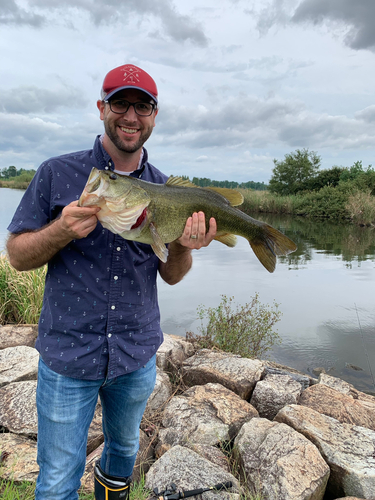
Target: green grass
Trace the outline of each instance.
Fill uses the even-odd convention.
[[[31,271],[19,272],[14,269],[10,264],[8,258],[4,255],[0,255],[0,324],[34,324],[38,323],[40,313],[42,305],[46,267]]]
[[[0,500],[34,500],[34,496],[35,484],[30,482],[21,482],[19,483],[2,479],[0,479]],[[145,481],[144,476],[139,483],[133,483],[130,490],[130,500],[145,500],[150,497],[151,492],[144,487]],[[94,493],[80,492],[79,497],[80,500],[95,500]]]

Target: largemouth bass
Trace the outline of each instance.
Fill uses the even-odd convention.
[[[104,227],[128,240],[149,244],[160,260],[166,262],[168,254],[167,244],[179,238],[182,234],[187,220],[193,212],[204,211],[207,228],[210,217],[215,217],[217,224],[216,239],[230,247],[234,247],[236,243],[236,235],[246,238],[262,265],[270,272],[274,272],[277,255],[287,255],[297,249],[295,243],[286,236],[269,225],[252,218],[235,207],[243,203],[243,195],[235,190],[223,188],[201,188],[182,178],[170,176],[166,184],[155,184],[131,177],[93,168],[79,200],[79,206],[98,206],[102,209],[96,215]]]

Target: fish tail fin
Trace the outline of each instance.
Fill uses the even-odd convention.
[[[276,262],[276,256],[281,255],[285,256],[297,249],[297,247],[295,243],[282,233],[268,224],[264,224],[262,227],[262,231],[256,239],[250,240],[249,238],[249,242],[255,254],[263,266],[271,273],[275,270]]]

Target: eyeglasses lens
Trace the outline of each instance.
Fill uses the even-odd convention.
[[[109,101],[109,105],[112,112],[119,114],[123,114],[127,112],[130,106],[134,106],[133,107],[136,113],[141,116],[149,116],[153,113],[154,106],[152,103],[142,102],[131,103],[125,100],[112,100],[114,101]]]

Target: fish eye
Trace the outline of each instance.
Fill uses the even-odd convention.
[[[115,180],[119,177],[114,173],[113,173],[109,175],[109,177],[111,180]]]

